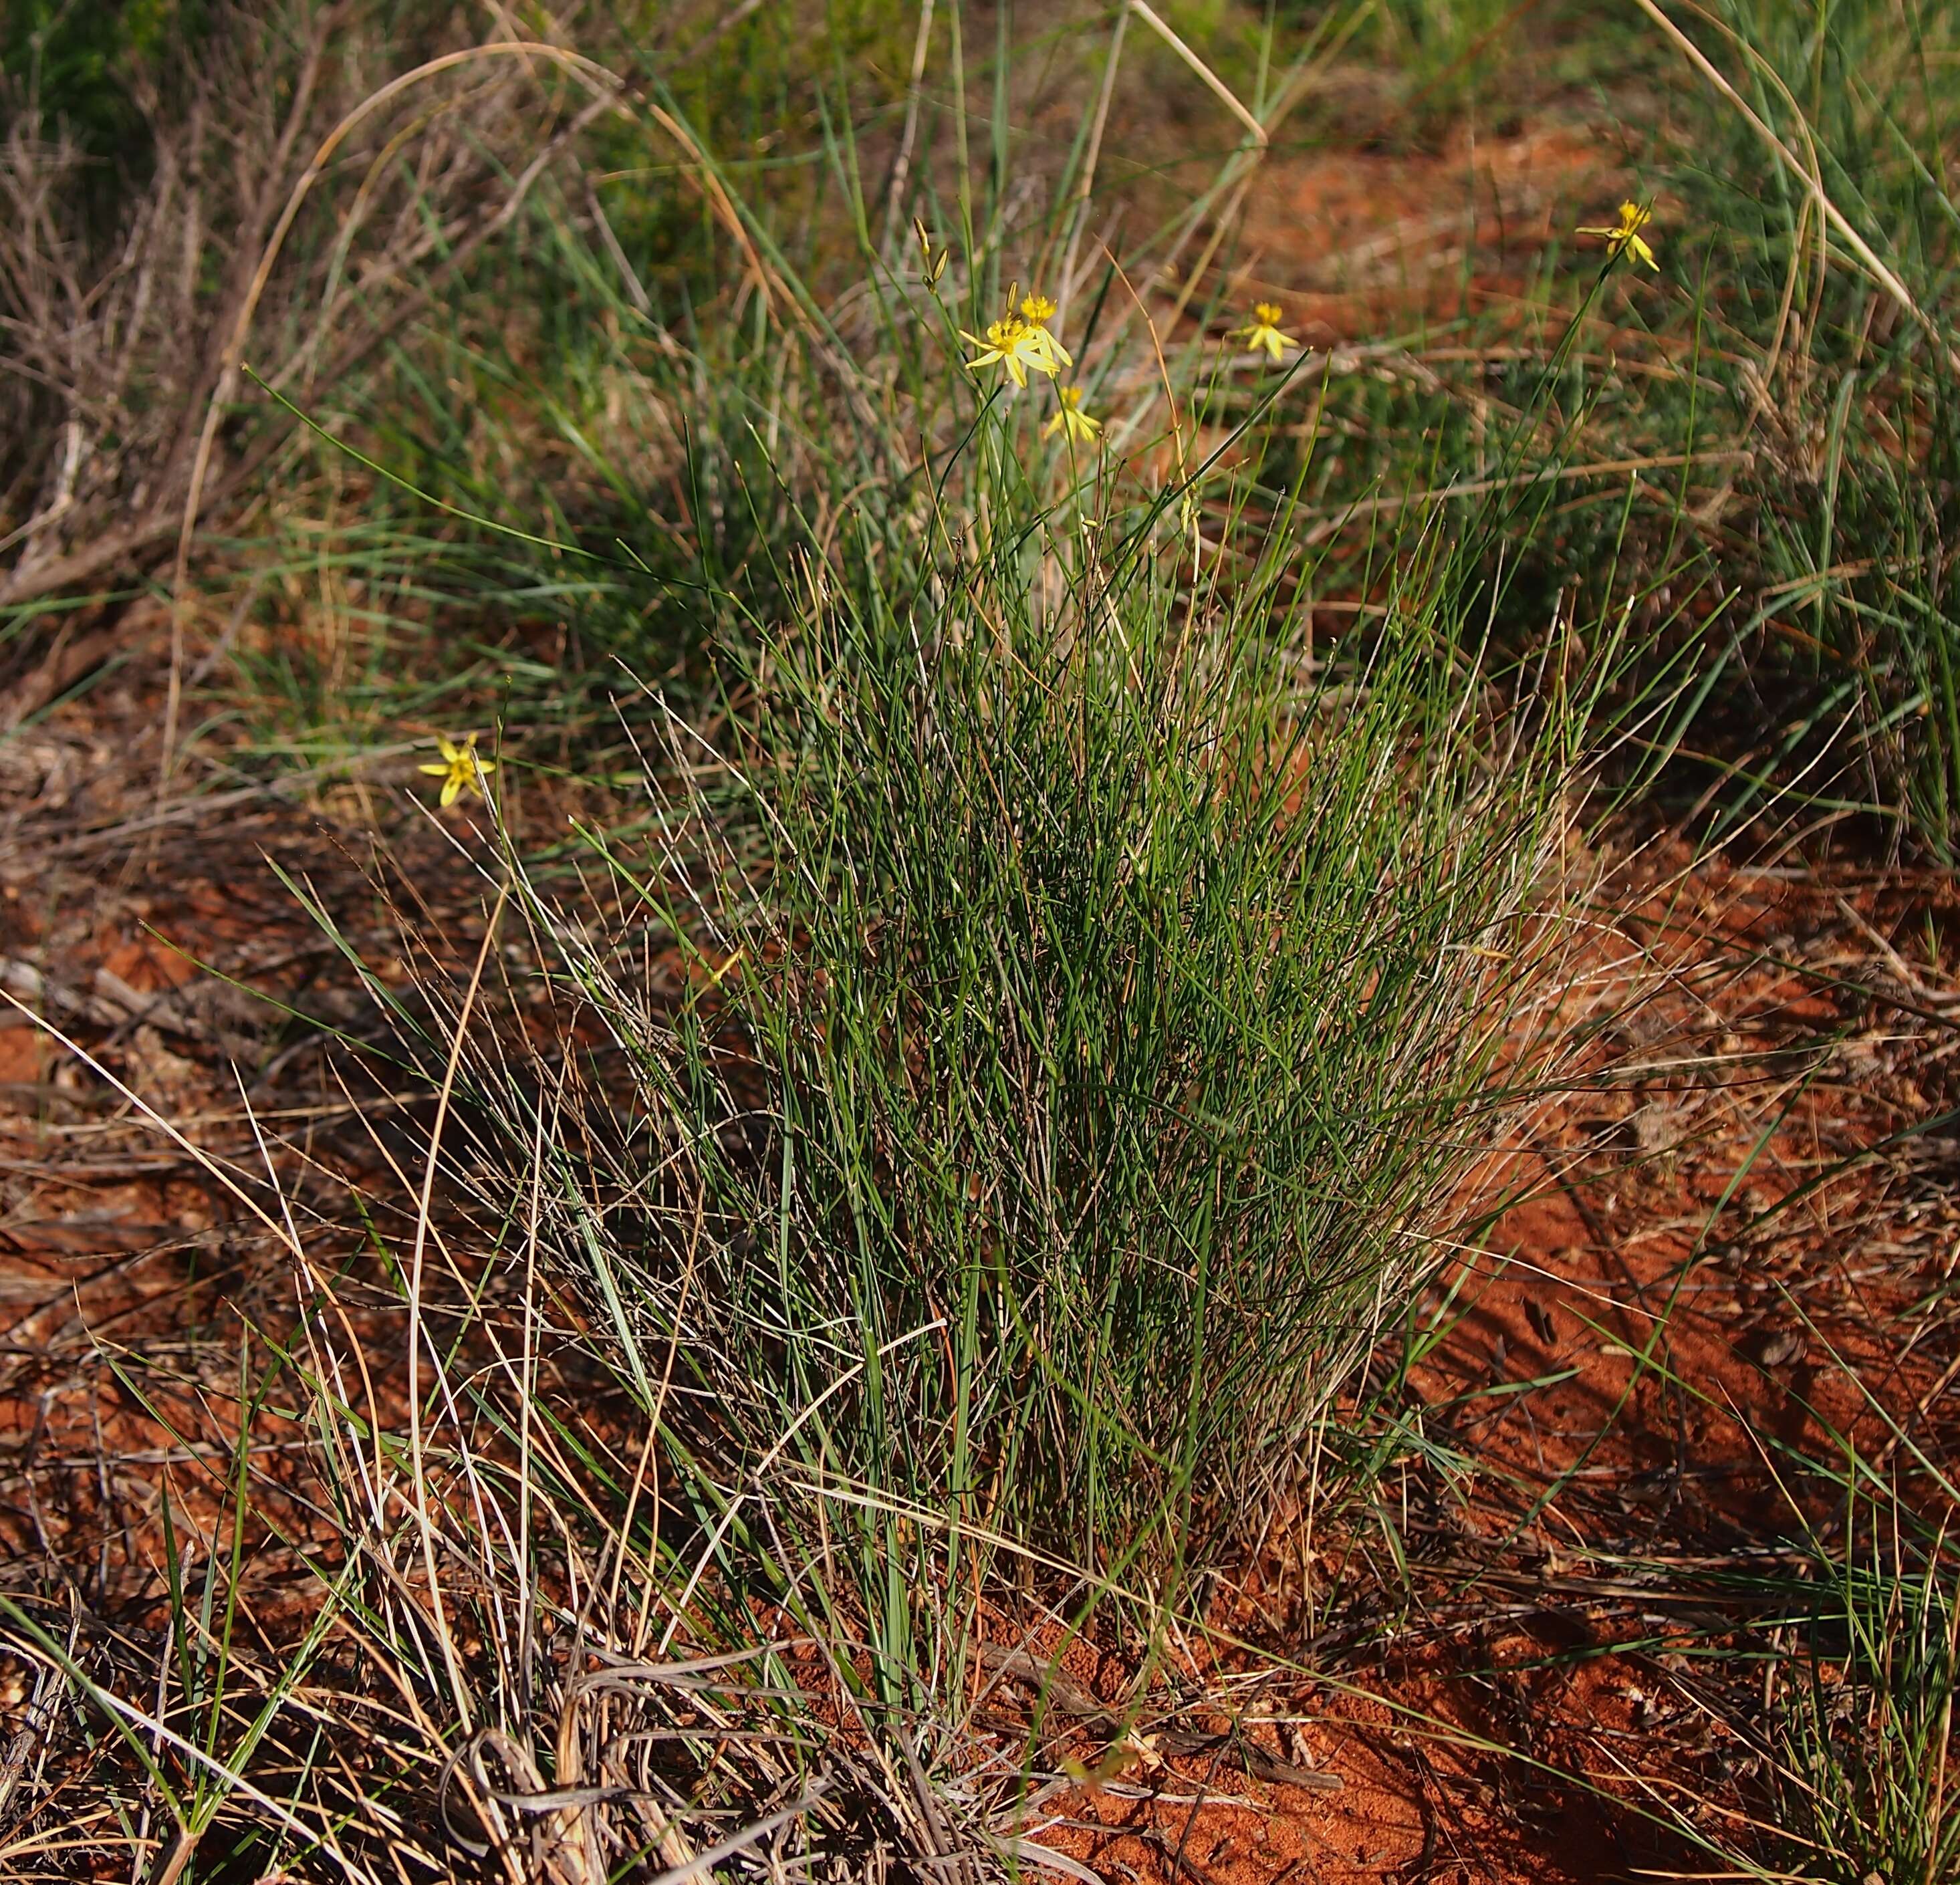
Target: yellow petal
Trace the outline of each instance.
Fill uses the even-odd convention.
[[[479,757],[474,761],[478,771],[482,774],[488,775],[497,770],[498,762],[493,760],[487,760]]]
[[[460,773],[453,774],[446,780],[440,796],[440,806],[446,809],[453,804],[462,792],[464,780]]]
[[[419,765],[417,769],[420,773],[433,776],[446,777],[452,769],[448,764],[442,763],[428,763]]]

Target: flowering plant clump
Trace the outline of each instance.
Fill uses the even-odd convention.
[[[1244,327],[1234,330],[1230,337],[1242,342],[1249,350],[1265,351],[1276,364],[1282,361],[1284,349],[1298,347],[1298,341],[1281,331],[1278,324],[1283,316],[1279,304],[1263,301],[1254,305],[1252,320]]]
[[[473,732],[460,745],[439,734],[436,742],[442,758],[438,762],[419,765],[418,772],[443,779],[439,801],[441,807],[448,808],[466,791],[473,791],[480,798],[485,797],[483,777],[496,769],[496,761],[482,758],[476,751],[477,736]]]
[[[1658,273],[1659,265],[1653,250],[1640,232],[1652,221],[1652,210],[1630,200],[1620,205],[1618,223],[1610,227],[1580,227],[1576,234],[1605,237],[1609,258],[1616,259],[1629,252],[1636,261]]]
[[[1071,386],[1060,389],[1058,408],[1043,428],[1042,436],[1046,440],[1063,433],[1070,442],[1093,440],[1102,432],[1102,421],[1082,409],[1083,392],[1080,386]]]

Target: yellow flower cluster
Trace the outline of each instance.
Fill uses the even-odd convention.
[[[989,323],[983,337],[961,330],[960,338],[981,351],[966,364],[975,372],[991,366],[1000,366],[1017,387],[1026,388],[1029,368],[1054,378],[1074,362],[1047,324],[1057,313],[1055,304],[1046,297],[1032,294],[1020,300],[1018,310]],[[1009,299],[1011,307],[1015,291],[1010,289]]]
[[[1058,310],[1052,299],[1035,293],[1021,298],[1015,308],[1015,288],[1009,289],[1010,313],[988,325],[983,335],[961,331],[960,338],[978,351],[965,364],[973,373],[998,367],[1017,387],[1026,389],[1030,370],[1054,379],[1073,365],[1073,358],[1050,327]],[[1070,443],[1093,441],[1102,434],[1102,422],[1082,408],[1083,389],[1071,385],[1059,389],[1058,409],[1042,430],[1044,439],[1063,435]]]

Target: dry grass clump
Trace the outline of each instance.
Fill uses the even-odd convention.
[[[368,5],[252,6],[221,0],[197,23],[180,21],[148,60],[123,62],[142,135],[113,159],[90,149],[29,72],[10,74],[0,97],[0,317],[6,355],[0,393],[1,607],[99,585],[158,561],[199,517],[225,517],[264,480],[298,421],[294,412],[253,394],[248,380],[310,409],[324,394],[337,397],[457,281],[625,88],[559,47],[469,34],[449,8]]]

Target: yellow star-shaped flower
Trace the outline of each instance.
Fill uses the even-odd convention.
[[[1057,313],[1055,304],[1047,297],[1032,294],[1020,300],[1019,313],[1010,311],[1017,290],[1010,288],[1010,313],[989,324],[984,338],[962,330],[960,338],[981,351],[966,363],[970,371],[999,364],[1017,386],[1025,388],[1030,367],[1052,378],[1073,364],[1071,357],[1047,326]]]
[[[1072,386],[1060,389],[1058,408],[1042,429],[1043,439],[1055,437],[1058,433],[1064,434],[1070,442],[1089,441],[1098,437],[1102,430],[1101,421],[1082,410],[1082,389]]]
[[[483,777],[496,769],[496,761],[482,758],[476,751],[477,735],[473,733],[460,745],[439,734],[436,742],[442,756],[441,762],[420,764],[418,772],[443,779],[439,802],[444,809],[450,806],[466,790],[475,792],[479,797],[485,797]]]
[[[1658,273],[1658,262],[1650,246],[1639,232],[1652,221],[1652,210],[1630,200],[1620,205],[1618,224],[1608,227],[1581,227],[1575,233],[1606,237],[1608,256],[1615,259],[1630,252],[1636,260]]]
[[[1029,367],[1053,377],[1059,370],[1048,351],[1041,334],[1013,316],[990,323],[983,337],[962,331],[960,338],[981,351],[966,363],[969,370],[977,371],[992,365],[1000,365],[1017,387],[1026,388]]]
[[[1057,315],[1056,303],[1045,296],[1030,295],[1021,300],[1019,308],[1023,322],[1039,339],[1046,355],[1054,364],[1047,369],[1052,374],[1073,365],[1073,358],[1046,325]]]
[[[1241,341],[1249,350],[1265,351],[1274,364],[1281,364],[1285,348],[1298,347],[1297,340],[1281,332],[1278,324],[1283,316],[1279,304],[1262,302],[1255,304],[1252,323],[1233,332],[1230,337]]]

